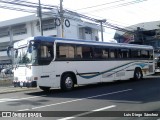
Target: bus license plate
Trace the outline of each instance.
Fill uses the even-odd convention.
[[[23,86],[23,82],[20,82],[20,86]]]

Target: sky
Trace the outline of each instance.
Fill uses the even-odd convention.
[[[82,14],[90,16],[99,19],[105,19],[110,23],[118,25],[120,27],[125,27],[136,24],[141,23],[153,21],[159,21],[160,19],[159,11],[160,5],[160,0],[63,0],[63,6],[64,8],[72,10]],[[24,12],[13,11],[0,8],[0,21],[3,21],[11,19],[28,15],[28,13]],[[104,36],[105,41],[108,41],[112,40],[115,32],[115,30],[111,29],[105,29]],[[41,0],[41,4],[58,5],[59,7],[60,0]],[[38,0],[24,0],[27,1],[34,2],[38,3]],[[14,0],[9,0],[12,1],[16,1]],[[21,0],[18,1],[24,1]]]

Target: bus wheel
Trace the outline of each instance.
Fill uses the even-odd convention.
[[[47,87],[39,86],[40,89],[46,92],[49,92],[50,91],[50,87]]]
[[[140,80],[144,77],[143,76],[142,72],[140,68],[136,68],[134,72],[134,80]]]
[[[61,83],[61,88],[62,90],[67,91],[72,90],[74,86],[73,77],[71,74],[65,74],[62,76]]]

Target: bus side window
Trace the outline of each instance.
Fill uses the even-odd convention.
[[[40,48],[41,52],[41,58],[46,58],[53,57],[53,50],[52,46],[41,46],[41,50]]]
[[[75,49],[75,58],[80,59],[82,58],[82,47],[80,46],[76,46]]]
[[[121,49],[122,54],[122,58],[126,59],[129,58],[130,58],[130,53],[129,49]]]
[[[75,57],[75,46],[74,45],[66,44],[61,44],[57,45],[57,52],[56,50],[57,54],[57,58],[62,59],[71,59]]]
[[[64,44],[60,44],[58,45],[57,43],[57,52],[56,50],[57,54],[57,58],[63,59],[67,58],[67,52],[66,54],[67,50],[67,46],[63,45]]]
[[[68,45],[68,54],[67,58],[74,58],[75,56],[75,47],[72,45]]]
[[[91,59],[93,55],[92,48],[89,46],[82,46],[82,53],[83,59]]]
[[[153,59],[153,51],[151,50],[149,50],[149,58],[152,59]]]
[[[140,54],[140,50],[136,49],[132,49],[131,52],[131,58],[137,59],[141,57]]]
[[[49,65],[50,63],[53,59],[53,44],[51,43],[42,43],[40,47],[39,48],[38,54],[39,58],[37,62],[39,65]]]
[[[149,54],[148,50],[141,50],[141,57],[144,58],[149,58]]]
[[[109,58],[109,49],[105,48],[107,49],[103,49],[102,52],[102,58],[105,59]]]
[[[47,57],[47,53],[48,49],[46,46],[42,46],[40,47],[41,53],[41,58],[46,58]]]
[[[94,50],[93,57],[96,59],[102,59],[103,52],[101,48],[99,47],[95,47]]]
[[[122,58],[122,54],[121,49],[119,49],[117,54],[119,54],[117,56],[118,58]]]
[[[116,49],[111,48],[110,51],[110,55],[109,53],[110,57],[111,58],[113,58],[111,59],[116,58]]]

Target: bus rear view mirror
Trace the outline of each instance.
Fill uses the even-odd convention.
[[[18,50],[16,48],[15,53],[15,58],[17,58],[18,54]]]
[[[12,46],[8,46],[7,49],[7,54],[9,58],[11,55],[11,49],[14,47]]]
[[[28,47],[28,50],[26,50],[30,53],[32,53],[32,48],[33,42],[31,40]]]

